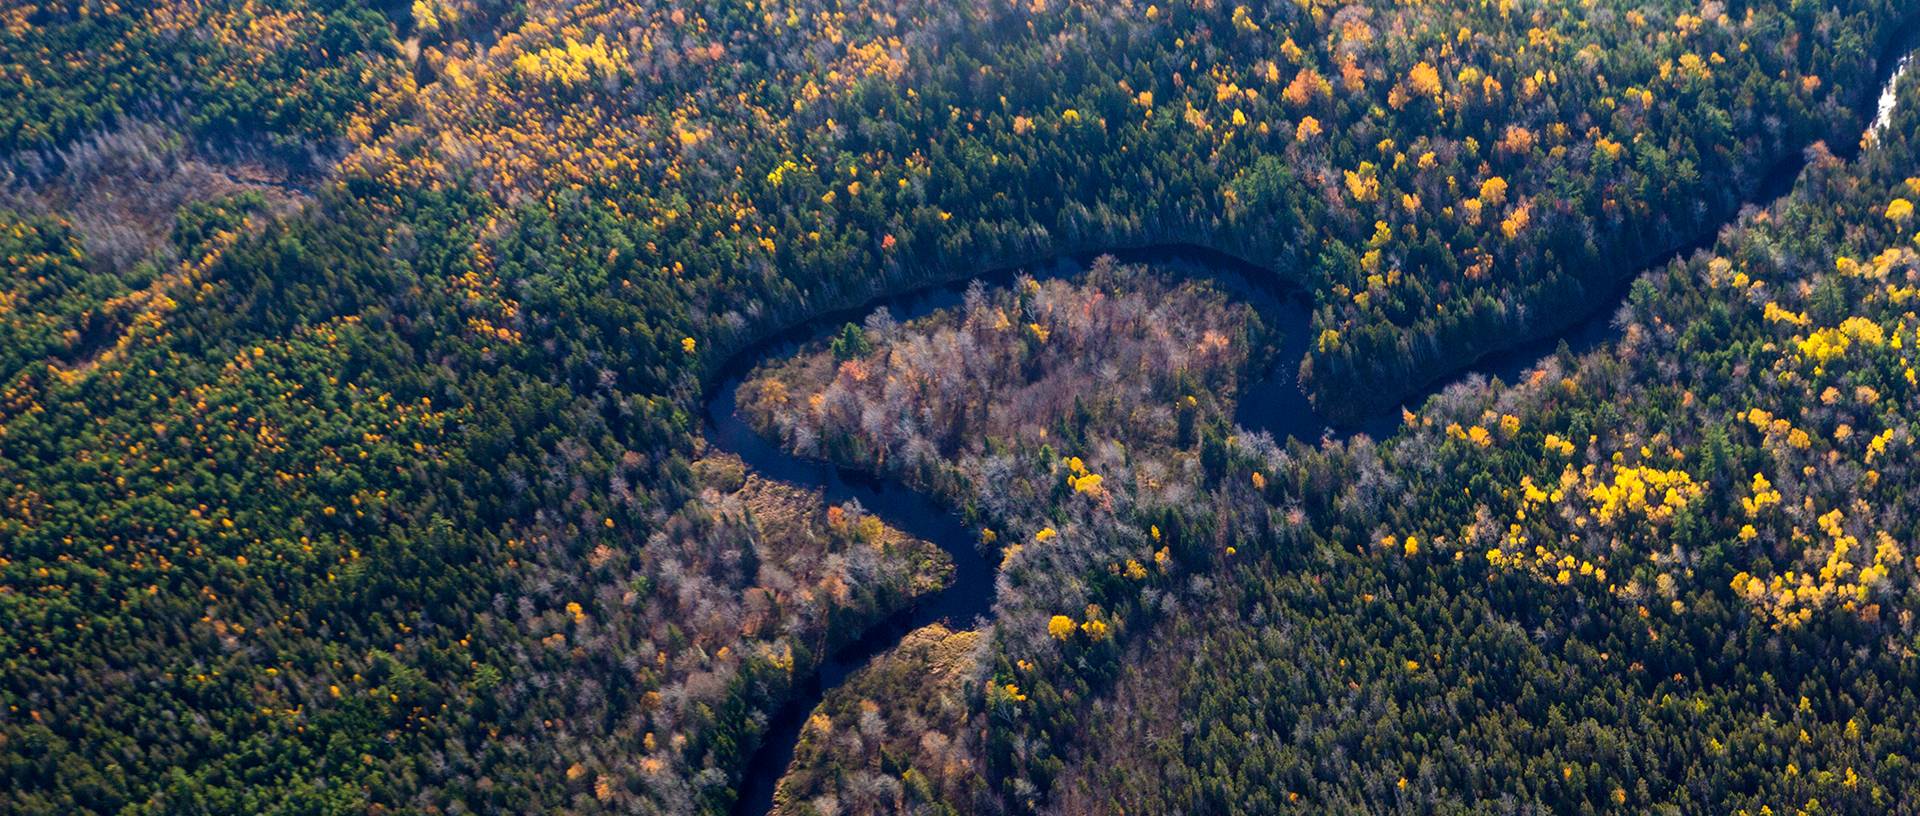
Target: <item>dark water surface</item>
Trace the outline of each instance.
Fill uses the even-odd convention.
[[[1004,286],[1022,272],[1041,279],[1075,276],[1086,268],[1093,254],[1040,265],[994,271],[969,279],[876,299],[856,308],[833,311],[745,348],[729,359],[709,392],[706,407],[707,440],[718,449],[738,455],[747,466],[764,477],[822,489],[829,504],[855,500],[894,527],[937,545],[953,559],[952,583],[864,632],[826,657],[814,677],[797,684],[788,702],[774,713],[758,750],[749,762],[735,813],[754,816],[770,812],[777,783],[793,759],[801,726],[826,693],[912,630],[938,621],[963,630],[989,620],[995,592],[996,567],[976,548],[977,534],[944,503],[898,482],[789,454],[748,425],[737,413],[736,391],[745,378],[759,363],[785,357],[884,306],[901,323],[959,305],[971,279]],[[1379,406],[1355,422],[1336,426],[1316,413],[1297,384],[1297,370],[1311,340],[1311,298],[1292,278],[1223,253],[1193,245],[1168,245],[1109,252],[1122,263],[1155,265],[1179,274],[1209,277],[1228,294],[1249,301],[1276,340],[1271,364],[1242,383],[1234,422],[1244,428],[1312,443],[1325,439],[1344,440],[1360,432],[1381,440],[1399,427],[1403,405],[1416,407],[1448,385],[1476,376],[1513,382],[1565,344],[1576,355],[1618,338],[1615,317],[1638,272],[1590,300],[1590,308],[1532,337],[1516,337],[1467,362],[1397,403]],[[1911,28],[1893,39],[1880,61],[1881,91],[1869,131],[1887,126],[1895,83],[1910,63],[1920,32]],[[1765,207],[1789,192],[1807,161],[1798,153],[1777,163],[1749,198],[1752,205]],[[1657,269],[1716,243],[1719,227],[1656,257],[1643,269]],[[1851,159],[1859,145],[1833,145],[1835,154]]]

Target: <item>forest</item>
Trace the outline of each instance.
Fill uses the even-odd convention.
[[[1392,441],[1299,458],[1276,507],[1301,507],[1311,523],[1282,528],[1270,559],[1240,565],[1218,600],[1173,611],[1113,690],[1069,720],[1103,732],[1055,784],[1060,812],[1271,807],[1369,809],[1406,801],[1439,811],[1514,809],[1760,813],[1909,812],[1914,748],[1903,725],[1913,714],[1915,556],[1903,446],[1911,444],[1913,316],[1904,291],[1920,280],[1920,238],[1908,207],[1917,192],[1915,81],[1906,81],[1897,115],[1850,164],[1819,154],[1787,200],[1746,216],[1709,250],[1640,278],[1621,314],[1622,339],[1600,352],[1546,360],[1519,384],[1456,386],[1422,408]],[[1328,476],[1326,467],[1382,474],[1377,493],[1354,491]],[[1174,711],[1222,726],[1183,730]]]
[[[1514,385],[1468,380],[1404,416],[1404,430],[1378,444],[1364,436],[1318,448],[1225,429],[1218,412],[1198,411],[1199,438],[1172,440],[1124,403],[1076,407],[1054,435],[982,423],[986,466],[968,451],[934,452],[946,469],[900,462],[931,442],[888,439],[911,423],[847,419],[831,396],[865,381],[925,382],[914,368],[952,331],[933,318],[850,358],[842,340],[772,369],[756,390],[817,395],[765,417],[791,445],[936,484],[958,470],[967,506],[1021,534],[999,548],[1006,560],[971,720],[955,723],[953,696],[969,692],[928,644],[951,636],[931,626],[826,699],[783,786],[782,813],[887,812],[1363,812],[1407,808],[1438,812],[1908,812],[1913,745],[1916,559],[1904,473],[1915,384],[1907,348],[1920,338],[1909,300],[1920,275],[1913,113],[1874,133],[1857,163],[1818,154],[1789,198],[1745,216],[1706,252],[1647,274],[1622,308],[1620,340],[1586,355],[1551,354]],[[970,757],[1012,781],[995,796],[966,787],[971,765],[911,745],[962,745],[985,738]],[[869,415],[904,400],[908,417],[943,416],[939,398],[889,389],[867,401]],[[1075,362],[1058,362],[1025,379],[1036,387],[1073,378]],[[1020,371],[986,345],[966,356],[997,372]],[[969,298],[965,325],[991,324],[992,300]],[[1055,460],[1051,446],[1075,440],[1101,455]],[[1194,326],[1223,325],[1200,309],[1172,303]],[[1049,500],[1018,502],[1030,483],[1052,481]],[[921,683],[874,684],[918,664]],[[1031,283],[1000,297],[1018,307]]]
[[[758,473],[709,439],[704,405],[738,354],[792,326],[887,295],[1059,257],[1183,243],[1269,269],[1311,303],[1309,351],[1292,374],[1323,415],[1342,421],[1397,404],[1484,354],[1551,335],[1631,280],[1613,341],[1548,357],[1513,383],[1470,377],[1409,408],[1396,434],[1282,440],[1234,425],[1236,402],[1280,340],[1243,294],[1179,267],[1098,260],[1082,274],[981,282],[955,308],[905,322],[867,313],[749,373],[741,413],[786,449],[926,491],[968,523],[997,573],[989,618],[917,630],[823,696],[774,795],[778,812],[1911,812],[1918,553],[1907,474],[1916,394],[1920,82],[1907,76],[1893,121],[1860,140],[1883,71],[1920,14],[1899,0],[1720,0],[885,3],[878,0],[419,0],[415,3],[33,0],[0,8],[0,810],[12,813],[732,813],[771,720],[831,653],[952,582],[957,557],[859,505]],[[1763,208],[1769,186],[1798,172],[1789,196]]]

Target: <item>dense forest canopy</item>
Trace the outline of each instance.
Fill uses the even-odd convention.
[[[922,631],[826,696],[776,804],[785,811],[1061,812],[1286,810],[1898,812],[1913,789],[1915,558],[1906,451],[1914,407],[1917,93],[1860,146],[1881,63],[1915,13],[1899,0],[1721,0],[881,3],[766,0],[343,3],[28,0],[0,10],[0,810],[23,813],[726,812],[769,719],[835,648],[949,581],[951,557],[863,508],[757,474],[702,437],[702,401],[731,355],[789,324],[885,293],[1064,254],[1171,243],[1207,246],[1267,267],[1305,291],[1314,312],[1299,382],[1327,416],[1351,417],[1391,403],[1487,351],[1557,330],[1651,261],[1713,234],[1780,169],[1808,165],[1790,199],[1742,217],[1705,252],[1652,269],[1634,283],[1619,339],[1588,356],[1559,355],[1517,384],[1468,382],[1417,408],[1393,439],[1287,443],[1230,426],[1234,399],[1273,343],[1249,305],[1173,270],[1102,264],[1081,279],[975,290],[959,312],[913,324],[863,320],[778,369],[791,411],[758,382],[746,409],[790,446],[928,489],[962,512],[1000,568],[992,623]]]
[[[1920,239],[1909,206],[1920,189],[1915,141],[1920,83],[1905,82],[1897,116],[1850,165],[1820,155],[1787,200],[1745,218],[1707,252],[1648,273],[1633,288],[1620,341],[1587,356],[1550,359],[1512,387],[1458,386],[1407,419],[1408,429],[1380,447],[1354,446],[1296,459],[1275,504],[1303,506],[1308,524],[1284,527],[1273,558],[1236,565],[1219,600],[1174,609],[1110,696],[1070,719],[1103,733],[1059,785],[1061,811],[1200,809],[1298,801],[1349,810],[1411,800],[1462,813],[1489,802],[1558,812],[1615,807],[1644,812],[1910,812],[1912,778],[1916,577],[1908,467],[1916,395],[1910,356],[1917,321],[1906,293],[1920,278]],[[1356,491],[1328,477],[1325,467],[1377,474],[1374,491]],[[1233,727],[1181,728],[1171,712]]]

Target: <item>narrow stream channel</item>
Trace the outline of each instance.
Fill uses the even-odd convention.
[[[903,484],[823,462],[792,456],[739,417],[735,392],[759,363],[789,355],[884,306],[902,323],[959,304],[972,279],[1003,286],[1023,272],[1041,279],[1078,275],[1093,258],[1092,254],[1035,266],[993,271],[976,277],[871,301],[859,307],[831,312],[743,349],[727,362],[707,396],[707,440],[718,449],[738,455],[750,469],[767,478],[822,489],[829,504],[856,501],[894,527],[939,546],[954,561],[953,581],[944,589],[872,627],[825,658],[812,678],[797,683],[788,702],[776,711],[747,768],[734,814],[754,816],[771,812],[777,783],[792,761],[802,725],[827,692],[913,630],[937,622],[970,629],[992,617],[996,569],[975,547],[976,535],[946,504]],[[1613,319],[1632,284],[1645,272],[1714,245],[1724,224],[1660,256],[1595,299],[1591,311],[1553,332],[1497,346],[1393,405],[1383,406],[1355,423],[1334,426],[1313,411],[1295,376],[1311,335],[1311,296],[1284,275],[1223,253],[1187,244],[1107,252],[1123,263],[1144,264],[1211,277],[1230,294],[1249,299],[1278,342],[1270,367],[1243,384],[1234,421],[1243,428],[1314,443],[1323,439],[1343,440],[1361,432],[1383,440],[1400,425],[1401,405],[1417,406],[1449,385],[1476,375],[1511,382],[1565,344],[1577,355],[1618,337]],[[1892,40],[1881,61],[1881,90],[1868,134],[1887,126],[1894,106],[1896,83],[1910,66],[1920,31],[1910,28]],[[1790,192],[1807,159],[1797,152],[1775,164],[1748,201],[1765,208]],[[1858,144],[1833,145],[1833,152],[1850,160],[1858,151]]]

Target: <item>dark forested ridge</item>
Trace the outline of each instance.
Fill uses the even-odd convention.
[[[1885,53],[1913,12],[1894,0],[1709,2],[848,3],[421,0],[412,4],[12,2],[0,12],[0,811],[25,813],[724,812],[771,712],[826,651],[947,580],[944,557],[870,513],[755,474],[700,440],[699,398],[731,352],[790,323],[888,291],[1065,253],[1180,241],[1221,249],[1297,279],[1315,305],[1303,386],[1336,416],[1390,401],[1461,361],[1540,327],[1731,216],[1768,170],[1825,137],[1850,156]],[[1393,440],[1286,446],[1227,425],[1246,359],[1267,341],[1233,300],[1113,269],[1094,301],[1055,288],[979,295],[1007,315],[1005,368],[971,380],[932,370],[892,418],[885,379],[841,388],[812,449],[937,489],[976,520],[1004,567],[989,629],[921,634],[823,703],[780,806],[792,810],[1020,811],[1527,810],[1899,812],[1912,779],[1912,531],[1903,466],[1912,410],[1914,104],[1848,163],[1817,149],[1794,197],[1636,284],[1621,341],[1509,387],[1470,382],[1421,408]],[[884,354],[913,337],[859,327],[827,350],[835,379],[916,365]],[[1005,423],[992,395],[1048,416],[1031,429]]]

